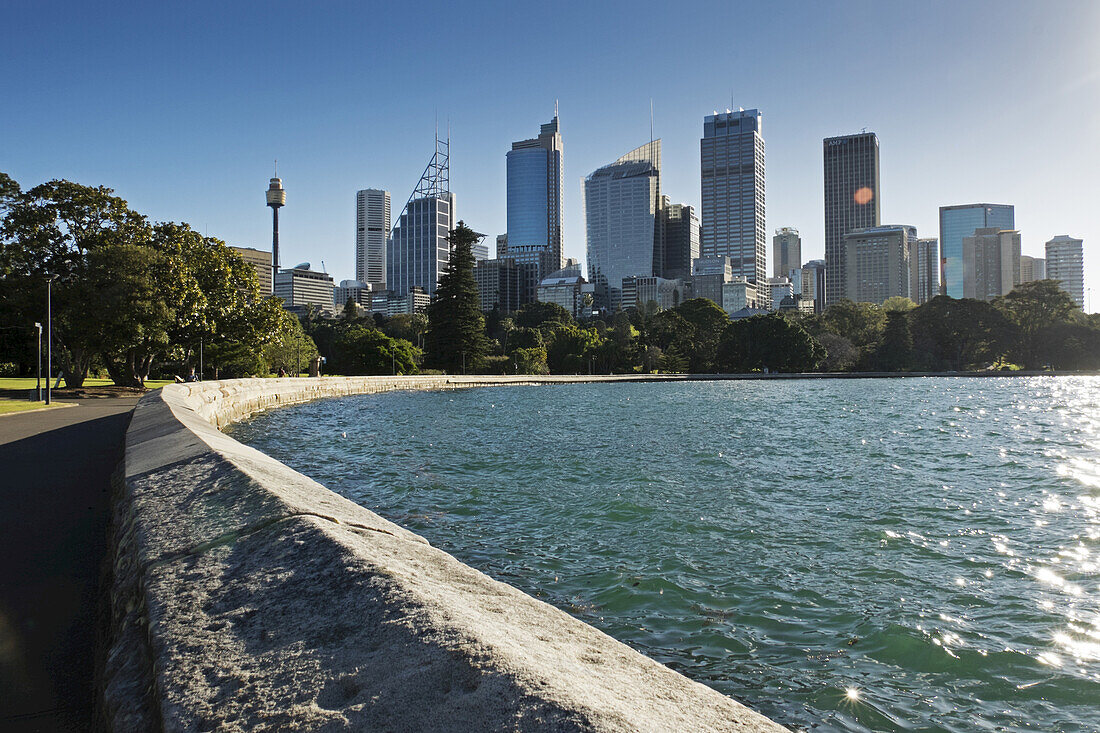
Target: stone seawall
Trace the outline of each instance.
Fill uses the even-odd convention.
[[[217,731],[356,729],[392,731],[503,730],[608,731],[783,731],[782,727],[730,699],[655,662],[579,620],[463,564],[415,534],[338,495],[275,460],[220,433],[218,428],[260,410],[325,397],[393,390],[634,380],[628,377],[425,377],[236,380],[170,386],[141,399],[127,434],[125,466],[118,476],[112,546],[111,636],[103,682],[105,714],[113,730]]]

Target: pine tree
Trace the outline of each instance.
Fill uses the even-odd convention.
[[[428,309],[428,328],[425,339],[428,366],[454,374],[476,371],[480,368],[488,349],[484,317],[480,307],[479,291],[473,275],[474,259],[471,246],[476,242],[478,235],[460,221],[449,237],[451,249],[449,263],[439,280],[434,298]]]

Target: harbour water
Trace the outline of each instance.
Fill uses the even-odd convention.
[[[325,400],[265,413],[230,429],[231,434],[424,537],[476,568],[565,610],[659,661],[799,731],[1100,731],[1100,377],[992,379],[948,378],[616,384],[488,388],[449,392],[395,393]]]

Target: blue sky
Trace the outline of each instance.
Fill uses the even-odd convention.
[[[235,245],[269,247],[271,217],[262,197],[276,157],[289,197],[281,216],[283,263],[323,261],[336,280],[353,277],[354,192],[368,186],[391,190],[395,217],[431,154],[436,121],[452,135],[451,179],[460,218],[480,232],[505,231],[505,154],[513,140],[534,136],[559,100],[566,169],[566,254],[583,258],[582,176],[648,140],[652,97],[656,135],[664,139],[662,189],[676,201],[699,202],[699,139],[704,115],[733,104],[763,111],[767,159],[767,227],[794,226],[802,231],[804,260],[823,255],[821,138],[868,128],[881,138],[883,223],[914,224],[922,236],[937,236],[937,206],[982,201],[1014,204],[1025,254],[1042,255],[1043,242],[1059,233],[1085,238],[1086,288],[1100,281],[1100,2],[1079,1],[1018,2],[953,2],[407,3],[12,3],[0,28],[0,168],[28,187],[54,177],[107,186],[153,219],[183,221]]]

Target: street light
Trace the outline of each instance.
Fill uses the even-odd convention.
[[[47,279],[47,373],[45,405],[51,404],[51,388],[50,384],[52,376],[52,282],[58,278],[58,275],[50,275]]]
[[[41,371],[42,333],[42,324],[36,321],[34,325],[37,330],[37,356],[36,379],[36,401],[42,401]]]

